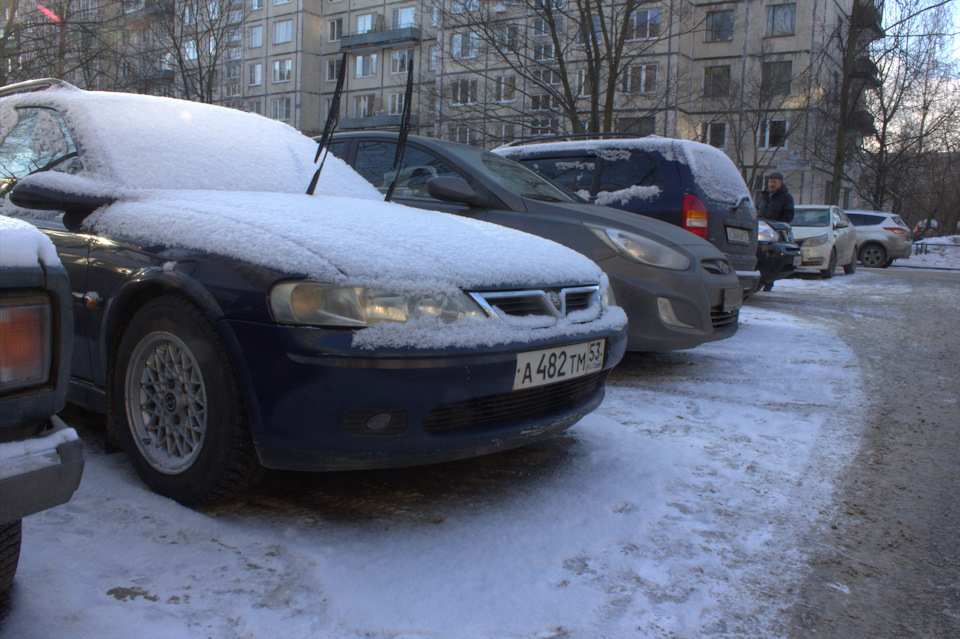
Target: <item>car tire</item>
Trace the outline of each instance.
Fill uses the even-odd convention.
[[[834,247],[831,251],[828,262],[827,268],[820,271],[822,279],[828,279],[832,278],[835,272],[837,264],[837,255],[836,250]]]
[[[856,272],[857,260],[857,255],[855,250],[851,257],[851,261],[843,266],[843,270],[845,275],[851,275]]]
[[[881,268],[888,268],[894,261],[894,259],[887,259],[881,266]]]
[[[0,594],[6,592],[12,585],[18,564],[21,546],[22,528],[22,519],[14,522],[0,525]]]
[[[859,260],[864,267],[874,268],[883,267],[887,260],[887,253],[884,247],[878,244],[869,244],[862,247],[859,252]]]
[[[132,318],[120,342],[110,400],[124,445],[140,477],[154,491],[186,505],[198,505],[231,498],[252,486],[261,476],[240,391],[226,352],[211,323],[195,305],[178,296],[165,296],[147,303]]]

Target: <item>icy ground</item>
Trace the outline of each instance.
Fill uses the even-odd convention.
[[[272,637],[472,638],[777,636],[777,614],[792,602],[792,584],[804,574],[804,543],[822,524],[838,472],[854,452],[861,423],[859,375],[853,353],[829,329],[776,313],[745,307],[737,336],[683,353],[629,358],[613,373],[606,402],[556,444],[473,463],[394,472],[300,479],[292,498],[281,480],[256,502],[198,512],[152,494],[140,483],[123,455],[105,455],[99,445],[87,445],[84,480],[70,503],[24,519],[23,555],[0,636],[21,639],[71,638]],[[297,502],[304,480],[327,500],[307,506]],[[790,281],[777,284],[776,294],[789,294],[789,288],[830,283]],[[883,278],[864,274],[848,281],[877,286]]]

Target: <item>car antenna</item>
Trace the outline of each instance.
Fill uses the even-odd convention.
[[[322,135],[319,143],[314,162],[316,164],[329,142],[329,140],[339,120],[340,102],[346,75],[347,53],[344,51],[341,61],[340,70]],[[313,195],[322,169],[327,156],[326,152],[311,181],[307,190],[307,195]]]
[[[413,82],[413,63],[410,59],[408,69],[408,74],[404,98],[404,104],[399,131],[398,141],[393,164],[394,173],[394,177],[385,196],[384,201],[390,202],[400,175],[400,168],[404,154],[405,148],[410,126]]]

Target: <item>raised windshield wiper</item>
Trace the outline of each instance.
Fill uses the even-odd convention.
[[[413,78],[413,64],[412,60],[408,59],[408,74],[405,92],[404,103],[396,150],[393,164],[394,176],[385,196],[384,201],[390,201],[398,181],[400,174],[400,168],[403,158],[410,125]]]
[[[333,97],[331,100],[330,108],[322,135],[318,147],[315,158],[315,163],[319,160],[321,155],[326,147],[339,119],[340,105],[340,101],[346,76],[347,60],[348,53],[344,52],[341,60],[340,71]],[[326,159],[327,154],[323,154],[323,158],[310,183],[307,190],[307,195],[313,195],[324,163]]]

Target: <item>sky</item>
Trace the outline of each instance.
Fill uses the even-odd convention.
[[[863,423],[862,392],[856,358],[827,322],[813,323],[746,304],[735,337],[652,359],[628,358],[612,373],[605,402],[553,445],[475,462],[390,472],[315,476],[265,486],[243,504],[195,511],[147,491],[124,458],[88,441],[84,477],[71,502],[25,519],[21,562],[0,636],[4,639],[209,637],[214,638],[362,637],[390,639],[609,637],[769,637],[781,635],[781,617],[806,569],[806,541],[825,527],[839,473],[856,452]],[[854,276],[780,281],[769,295],[806,299],[828,290],[838,295],[905,294],[886,285],[881,270],[859,269]],[[956,247],[895,262],[893,268],[960,268],[960,237],[927,240]]]

